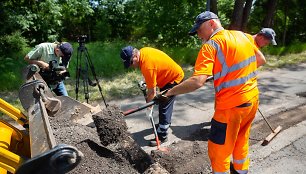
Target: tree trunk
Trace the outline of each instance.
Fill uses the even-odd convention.
[[[235,1],[234,10],[232,15],[231,24],[229,25],[229,29],[236,30],[241,30],[242,22],[243,13],[244,5],[245,0],[237,0]]]
[[[217,2],[217,0],[211,0],[211,12],[212,12],[218,15]]]
[[[206,0],[206,11],[210,11],[211,3],[210,5],[210,0]]]
[[[285,8],[284,11],[284,28],[283,26],[284,29],[283,34],[282,38],[283,36],[282,41],[282,45],[285,45],[286,41],[287,26],[287,20],[288,10],[288,6],[283,7]]]
[[[266,5],[265,8],[265,9],[269,9],[267,11],[267,13],[264,20],[263,21],[263,25],[261,26],[266,27],[267,27],[271,28],[273,25],[273,20],[276,9],[277,4],[277,0],[269,0]]]
[[[246,0],[245,6],[243,11],[242,26],[242,28],[241,26],[242,31],[246,31],[247,26],[248,22],[248,18],[250,14],[251,9],[253,1],[254,0]]]

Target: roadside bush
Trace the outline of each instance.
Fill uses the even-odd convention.
[[[15,90],[19,88],[22,83],[22,68],[25,67],[25,61],[24,63],[21,59],[15,60],[17,59],[7,58],[1,58],[0,61],[0,90],[2,91],[6,91]]]
[[[21,53],[27,48],[28,44],[28,40],[21,36],[21,33],[17,31],[18,32],[15,32],[10,35],[5,35],[0,37],[0,54],[2,57],[2,58],[6,57],[5,58],[9,57],[10,58],[17,59],[17,55]]]
[[[16,32],[9,35],[7,35],[0,37],[0,84],[3,84],[0,86],[0,90],[5,91],[14,90],[19,88],[22,83],[21,70],[25,65],[25,62],[23,61],[23,57],[25,53],[25,50],[27,50],[27,40],[23,37],[22,37],[20,32]]]

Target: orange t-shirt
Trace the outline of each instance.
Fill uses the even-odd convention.
[[[147,88],[151,88],[156,87],[163,88],[166,84],[171,83],[175,83],[173,82],[179,83],[183,80],[184,76],[184,73],[181,67],[165,53],[157,49],[148,47],[143,47],[145,48],[140,49],[139,67],[144,77],[146,82]]]
[[[224,56],[225,62],[227,67],[231,67],[242,62],[255,55],[256,48],[254,46],[246,36],[241,32],[237,31],[221,30],[214,35],[211,39],[212,40],[219,45],[221,51]],[[215,109],[229,109],[240,105],[250,100],[258,94],[257,81],[256,75],[245,82],[245,83],[234,86],[222,88],[219,92],[216,92],[215,97]],[[222,68],[219,57],[221,55],[217,53],[216,48],[209,44],[204,44],[199,52],[195,65],[194,76],[201,75],[215,75],[220,72],[221,72]],[[248,65],[236,70],[231,72],[227,72],[226,75],[214,81],[215,88],[219,86],[220,84],[238,79],[241,79],[254,72],[257,70],[257,66],[256,59],[252,61]]]

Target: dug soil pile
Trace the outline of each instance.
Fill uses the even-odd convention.
[[[72,118],[64,114],[60,114],[55,117],[50,117],[50,122],[57,144],[66,144],[74,146],[84,154],[84,158],[78,166],[69,173],[115,173],[168,173],[165,169],[155,162],[153,158],[142,150],[132,138],[127,131],[127,127],[120,109],[116,106],[109,106],[109,107],[94,115],[93,117],[96,127],[93,128],[88,126],[82,125],[74,122]]]

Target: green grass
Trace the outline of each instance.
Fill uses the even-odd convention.
[[[267,62],[263,67],[263,70],[270,69],[281,68],[289,65],[293,65],[301,63],[306,62],[306,51],[303,52],[295,54],[287,54],[283,56],[279,56],[273,55],[266,56]]]
[[[263,52],[269,55],[284,56],[290,54],[296,54],[300,53],[304,51],[306,51],[306,43],[294,43],[296,44],[292,44],[289,46],[273,46],[271,45],[262,49]]]
[[[104,43],[100,42],[95,42],[93,43],[86,43],[85,46],[87,48],[88,56],[86,56],[86,51],[78,51],[79,46],[78,42],[73,44],[74,50],[73,56],[72,56],[69,69],[71,75],[74,79],[76,70],[77,58],[78,56],[79,64],[80,62],[84,68],[84,62],[86,62],[86,58],[88,57],[89,59],[92,63],[97,76],[104,77],[112,77],[123,73],[124,71],[122,63],[120,59],[120,55],[119,54],[121,49],[124,45],[123,43],[119,42],[110,43],[108,42]],[[92,75],[90,71],[88,75]],[[89,71],[91,70],[90,68]]]
[[[140,94],[141,94],[141,92],[138,88],[137,86],[139,81],[142,80],[142,76],[140,72],[138,70],[134,70],[117,76],[113,78],[104,78],[98,77],[100,86],[102,89],[102,94],[107,101],[126,98],[136,96]],[[95,101],[97,100],[102,101],[102,98],[98,85],[93,87],[89,85],[89,93],[90,101]],[[69,96],[73,98],[77,97],[76,96],[75,91],[75,81],[70,79],[65,82],[68,92]],[[81,102],[85,102],[85,96],[82,81],[80,83],[78,95]]]

